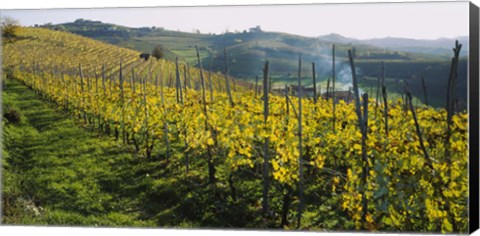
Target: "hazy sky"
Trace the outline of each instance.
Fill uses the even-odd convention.
[[[306,36],[318,36],[332,33],[336,33],[349,37],[363,39],[383,37],[402,37],[422,39],[434,39],[444,37],[453,38],[459,36],[468,35],[468,2],[442,2],[432,3],[418,2],[420,3],[348,4],[328,4],[306,5],[272,6],[239,6],[189,7],[133,8],[75,9],[29,10],[2,10],[2,16],[10,16],[20,21],[22,25],[71,22],[79,18],[88,19],[134,27],[149,26],[155,26],[167,29],[190,32],[194,29],[198,29],[203,33],[224,33],[227,29],[231,32],[237,30],[242,31],[258,25],[264,30],[283,32]]]

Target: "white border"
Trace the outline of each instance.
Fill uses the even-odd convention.
[[[465,0],[436,0],[432,1],[420,0],[301,0],[297,1],[291,0],[222,0],[190,0],[174,1],[176,2],[165,0],[140,0],[136,1],[126,0],[86,0],[76,1],[54,0],[43,1],[27,0],[3,0],[0,4],[0,9],[34,9],[57,8],[85,8],[108,7],[137,7],[141,6],[145,7],[154,6],[196,6],[219,5],[248,5],[271,4],[297,4],[320,3],[363,3],[367,2],[371,3],[380,2],[441,2],[456,1],[465,2]],[[475,4],[480,5],[480,0],[472,0]]]
[[[193,6],[222,5],[248,5],[271,4],[331,3],[362,3],[366,2],[370,3],[379,2],[432,2],[423,0],[376,0],[302,0],[298,1],[288,0],[208,0],[185,0],[181,1],[153,0],[140,0],[136,1],[126,0],[83,0],[79,1],[51,0],[46,1],[24,0],[2,0],[0,3],[0,9],[30,9],[65,8],[87,8],[110,7],[136,7],[140,6],[144,7],[155,6]],[[32,235],[39,236],[46,235],[50,236],[79,235],[117,235],[121,236],[132,235],[138,236],[140,233],[142,236],[157,235],[186,235],[195,234],[195,236],[237,235],[243,235],[248,234],[252,236],[261,235],[284,235],[282,234],[295,235],[360,235],[356,233],[310,233],[294,232],[272,231],[246,231],[202,230],[183,230],[161,229],[145,229],[123,228],[80,228],[60,227],[0,226],[0,235]],[[480,0],[472,0],[473,3],[480,7]],[[434,2],[444,2],[449,0],[437,0]],[[480,230],[473,235],[480,236]],[[389,234],[392,235],[406,235],[404,234]],[[360,234],[363,235],[376,235],[374,234]],[[422,235],[420,234],[407,234],[410,235]]]

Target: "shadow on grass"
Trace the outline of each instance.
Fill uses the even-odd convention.
[[[222,201],[215,199],[207,185],[206,166],[193,163],[191,167],[196,169],[186,174],[180,164],[163,157],[147,160],[136,155],[131,145],[124,145],[116,141],[112,137],[95,132],[70,116],[64,113],[53,103],[42,101],[41,97],[17,81],[8,81],[3,98],[5,103],[16,107],[25,119],[18,125],[9,124],[5,125],[6,139],[4,149],[8,154],[5,160],[4,170],[9,177],[5,184],[4,199],[8,199],[8,207],[5,207],[3,223],[12,224],[23,224],[129,226],[198,227],[202,226],[231,227],[244,227],[249,222],[254,222],[255,212],[248,208],[248,202],[240,202]],[[31,205],[44,210],[37,214],[27,211],[27,208],[20,199],[30,199]],[[218,188],[218,192],[225,200],[229,190],[224,186]]]
[[[199,154],[191,155],[190,172],[186,174],[182,158],[183,145],[172,145],[172,152],[178,156],[167,158],[161,156],[148,160],[135,153],[132,145],[125,145],[109,136],[95,132],[73,116],[63,113],[58,106],[41,100],[41,97],[17,81],[8,81],[3,96],[4,103],[17,107],[23,119],[19,124],[8,124],[4,126],[4,152],[8,154],[3,160],[4,188],[4,215],[2,223],[13,224],[55,225],[153,227],[175,227],[190,228],[194,227],[249,228],[278,228],[279,222],[278,217],[266,220],[261,215],[261,180],[249,170],[238,170],[234,176],[237,192],[234,200],[227,180],[228,170],[218,166],[216,184],[209,187],[206,157]],[[280,201],[274,200],[271,206],[280,209]],[[274,193],[278,199],[282,189],[277,187]],[[158,148],[162,154],[160,144]]]
[[[18,198],[8,198],[9,195],[20,195],[24,199],[30,199],[35,206],[44,208],[44,212],[39,216],[18,216],[12,207],[4,209],[4,223],[34,224],[69,224],[77,222],[81,224],[88,224],[96,221],[89,218],[93,214],[101,224],[113,226],[118,225],[117,219],[110,219],[111,213],[121,214],[121,219],[128,218],[128,226],[141,225],[152,225],[136,219],[135,215],[122,214],[127,210],[119,202],[134,202],[128,199],[122,201],[123,195],[102,184],[102,179],[113,179],[120,181],[136,178],[131,173],[118,171],[118,169],[130,169],[134,156],[131,148],[120,145],[110,137],[93,132],[81,127],[77,121],[60,111],[58,107],[52,103],[41,101],[40,97],[19,82],[9,80],[3,94],[4,105],[8,104],[17,108],[22,115],[23,119],[18,125],[6,124],[4,130],[4,149],[5,157],[3,161],[5,175],[13,176],[10,181],[4,181],[4,199],[13,199],[9,206],[20,204]],[[77,217],[84,218],[66,222],[60,219],[62,215],[67,218],[73,214]]]

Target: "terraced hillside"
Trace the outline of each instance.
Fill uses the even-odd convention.
[[[163,59],[157,60],[152,57],[147,62],[139,57],[139,52],[105,43],[70,33],[39,28],[21,28],[18,33],[19,39],[16,43],[4,45],[4,67],[19,66],[27,70],[53,73],[53,75],[77,76],[81,73],[78,66],[82,66],[82,72],[86,78],[94,78],[96,73],[98,77],[103,73],[105,77],[111,77],[117,81],[119,77],[120,62],[122,64],[122,71],[125,80],[136,82],[144,77],[148,77],[148,82],[155,83],[155,77],[160,79],[156,82],[165,81],[166,86],[172,87],[176,74],[175,62]],[[182,78],[181,83],[187,82],[187,86],[198,89],[200,85],[199,69],[190,67],[179,60],[178,70]],[[210,87],[210,76],[213,89],[217,91],[225,91],[225,77],[219,72],[212,72],[205,84]],[[246,83],[237,82],[239,91],[245,90]],[[232,80],[233,84],[237,84]]]

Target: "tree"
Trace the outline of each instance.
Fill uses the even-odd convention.
[[[164,49],[162,45],[157,45],[153,50],[151,54],[154,57],[158,60],[164,57]]]
[[[1,29],[3,41],[7,43],[10,42],[12,42],[18,37],[17,32],[20,27],[18,21],[14,20],[15,19],[8,17],[6,17],[1,19]]]

